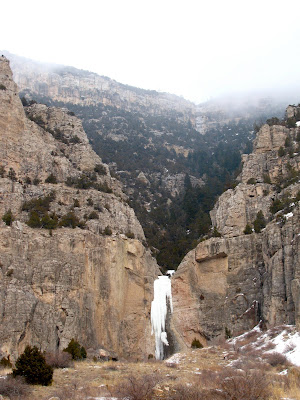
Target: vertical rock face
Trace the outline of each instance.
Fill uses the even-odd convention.
[[[242,158],[244,163],[239,185],[221,195],[211,215],[213,224],[221,234],[221,238],[212,238],[202,242],[186,256],[172,279],[173,299],[174,310],[172,318],[172,330],[177,339],[178,347],[190,346],[195,337],[203,344],[212,339],[226,335],[240,333],[251,328],[262,319],[268,327],[284,323],[300,325],[299,303],[300,287],[299,274],[300,270],[299,257],[300,244],[299,221],[299,213],[300,187],[299,180],[300,158],[298,152],[299,128],[290,128],[264,125],[258,133],[254,145],[253,153]],[[244,235],[245,224],[252,225],[257,217],[258,211],[262,211],[266,221],[266,226],[261,232]],[[278,150],[284,148],[284,154],[279,155]]]
[[[0,221],[0,352],[15,358],[29,344],[38,346],[43,350],[53,351],[65,348],[72,337],[76,338],[87,348],[104,347],[115,352],[120,356],[140,358],[154,352],[154,340],[151,336],[150,317],[150,308],[153,295],[153,282],[159,272],[156,262],[142,244],[144,233],[132,210],[127,204],[119,182],[110,176],[108,168],[92,150],[79,120],[64,110],[37,104],[27,107],[25,115],[6,57],[0,57],[0,217],[12,213],[14,221]]]

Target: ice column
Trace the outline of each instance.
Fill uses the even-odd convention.
[[[167,315],[168,307],[168,303],[170,306],[170,311],[173,312],[172,302],[171,285],[171,281],[168,276],[159,276],[154,282],[154,298],[151,305],[151,316],[152,334],[155,333],[155,340],[156,346],[155,355],[156,359],[163,359],[164,354],[163,351],[163,345],[169,345],[167,338],[167,334],[165,331],[165,324]]]

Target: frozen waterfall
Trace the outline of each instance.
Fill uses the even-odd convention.
[[[168,308],[168,304],[170,307],[170,311],[173,311],[172,303],[171,284],[171,279],[167,276],[159,276],[154,282],[154,298],[151,305],[151,316],[152,334],[155,333],[155,340],[156,346],[155,355],[156,359],[163,359],[164,354],[163,349],[163,345],[169,346],[167,338],[167,334],[165,331],[165,325],[167,314]]]

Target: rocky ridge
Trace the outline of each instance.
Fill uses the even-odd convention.
[[[217,236],[202,242],[193,250],[187,254],[172,279],[173,303],[174,311],[170,323],[170,331],[176,339],[178,348],[190,346],[194,338],[205,344],[212,340],[238,334],[254,327],[261,319],[267,327],[283,324],[295,324],[300,328],[299,307],[299,273],[300,235],[299,231],[300,193],[299,175],[300,167],[299,145],[300,129],[295,123],[293,128],[286,128],[280,125],[263,125],[255,139],[253,153],[243,157],[243,169],[239,177],[240,182],[236,187],[225,192],[219,199],[211,213],[212,222],[217,229]],[[257,220],[259,211],[263,213],[264,221],[258,228]],[[294,107],[294,113],[299,112],[299,107]]]
[[[148,242],[160,265],[165,269],[176,268],[187,250],[194,247],[194,242],[200,236],[207,234],[210,226],[209,212],[216,198],[233,179],[240,162],[241,152],[250,152],[253,133],[253,124],[258,109],[254,108],[246,118],[236,109],[234,113],[222,112],[220,107],[211,109],[208,103],[199,107],[176,96],[126,86],[96,74],[70,67],[45,65],[7,53],[10,59],[15,78],[20,87],[22,100],[33,100],[57,107],[65,107],[79,117],[96,153],[108,164],[114,176],[118,176],[124,185],[124,190],[142,225]],[[189,180],[194,190],[189,190]],[[203,128],[207,133],[201,136]],[[198,116],[202,121],[199,126]]]
[[[178,96],[167,93],[163,93],[152,90],[146,90],[122,84],[105,76],[101,76],[95,73],[61,65],[39,63],[23,57],[19,57],[7,52],[3,52],[11,61],[15,79],[21,91],[25,90],[31,93],[35,93],[45,97],[49,97],[56,101],[81,105],[93,105],[101,103],[107,106],[114,106],[132,111],[145,110],[153,114],[157,114],[176,111],[183,112],[182,118],[186,118],[184,113],[188,113],[190,118],[194,118],[195,108],[194,104]]]
[[[1,317],[0,348],[1,353],[15,358],[28,344],[36,345],[43,350],[53,351],[65,348],[73,336],[87,348],[96,349],[103,347],[125,357],[143,358],[154,351],[154,341],[151,337],[149,316],[153,287],[153,281],[159,272],[156,262],[143,245],[144,233],[133,211],[127,204],[120,182],[111,176],[108,168],[91,148],[80,121],[67,110],[35,104],[24,109],[19,98],[17,87],[13,80],[8,60],[0,56],[0,149],[1,157],[0,180],[0,215],[4,217],[0,224],[0,313]]]

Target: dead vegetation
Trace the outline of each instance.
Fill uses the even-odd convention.
[[[155,387],[161,382],[162,378],[160,378],[158,374],[149,374],[145,375],[131,375],[127,376],[124,380],[119,383],[114,390],[115,396],[122,399],[135,400],[143,400],[152,399],[154,395],[155,391]]]
[[[72,355],[66,352],[57,352],[55,353],[45,353],[45,357],[46,363],[54,368],[66,368],[71,366],[72,364]]]
[[[0,379],[0,394],[5,397],[9,398],[11,400],[22,400],[27,399],[32,389],[30,385],[26,384],[24,379],[21,377],[13,378],[12,376],[8,376],[4,379]]]
[[[194,350],[189,350],[168,361],[148,362],[105,361],[99,362],[86,361],[76,362],[71,367],[55,369],[53,383],[51,387],[34,386],[25,388],[21,395],[8,393],[10,383],[9,378],[0,380],[9,383],[5,391],[0,390],[0,394],[7,395],[9,399],[36,400],[48,400],[52,397],[56,397],[62,400],[80,400],[100,398],[112,398],[134,400],[254,400],[280,400],[284,398],[300,399],[300,369],[290,365],[277,353],[269,353],[268,357],[264,357],[246,344],[244,348],[229,346],[227,342],[226,349],[219,346]],[[250,350],[248,355],[245,349]]]

